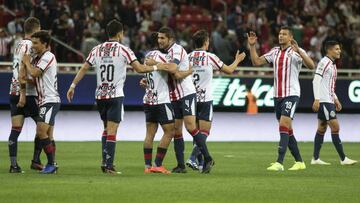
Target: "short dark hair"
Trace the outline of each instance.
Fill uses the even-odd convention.
[[[175,35],[173,30],[171,28],[167,27],[161,27],[158,32],[158,33],[162,33],[165,34],[166,37],[170,39],[175,39]]]
[[[201,48],[203,45],[204,47],[204,45],[206,41],[209,37],[209,35],[207,31],[203,29],[199,30],[193,34],[192,38],[194,45],[195,49],[197,48]]]
[[[326,41],[324,44],[324,49],[326,53],[328,50],[336,45],[340,45],[341,44],[337,41],[331,40],[330,41]]]
[[[158,47],[158,34],[157,32],[153,32],[150,34],[150,38],[149,36],[148,42],[151,48],[155,48]]]
[[[38,31],[31,35],[33,36],[30,37],[34,38],[38,38],[39,39],[41,43],[46,43],[48,48],[48,45],[49,47],[51,41],[51,37],[49,32],[45,30],[41,30],[39,31]]]
[[[117,33],[118,35],[118,33],[123,31],[123,26],[121,22],[115,19],[113,20],[112,20],[107,24],[106,29],[107,34],[109,38],[114,37],[115,37]]]
[[[279,29],[282,30],[288,30],[290,34],[290,35],[294,35],[293,34],[292,28],[291,28],[288,26],[283,26]]]
[[[38,19],[34,17],[30,17],[26,19],[24,23],[24,30],[25,34],[32,34],[35,30],[40,28],[40,23],[39,19]]]

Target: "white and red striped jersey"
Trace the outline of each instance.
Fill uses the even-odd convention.
[[[170,103],[170,100],[168,82],[169,75],[167,72],[158,70],[157,71],[153,71],[145,74],[147,81],[147,85],[148,83],[143,99],[143,103],[147,105],[154,105],[166,103]],[[146,58],[151,58],[158,62],[162,63],[166,63],[165,55],[166,57],[166,55],[157,50],[153,50],[146,54]]]
[[[16,46],[14,50],[13,61],[13,73],[12,80],[10,86],[10,95],[19,95],[20,93],[20,87],[19,76],[20,64],[22,63],[22,59],[24,54],[30,54],[33,58],[33,53],[31,48],[32,46],[32,41],[28,39],[24,39],[19,42]],[[29,83],[27,83],[26,88],[26,95],[29,96],[37,96],[37,93],[34,85]],[[27,77],[30,79],[34,79],[28,74]]]
[[[320,61],[317,66],[315,73],[316,74],[320,75],[322,78],[320,85],[319,97],[319,101],[321,102],[334,103],[335,97],[335,91],[337,75],[337,68],[335,62],[332,61],[329,57],[325,56]]]
[[[124,83],[126,79],[126,71],[127,65],[132,63],[137,59],[133,51],[129,48],[123,45],[116,41],[108,41],[94,47],[90,53],[86,60],[90,65],[95,67],[96,72],[97,76],[97,86],[95,94],[95,99],[107,99],[119,97],[123,97],[124,95],[123,89]]]
[[[179,80],[173,79],[175,78],[169,77],[169,79],[170,97],[171,101],[176,101],[188,95],[196,93],[195,87],[192,81],[192,76],[190,75],[185,78]],[[178,44],[174,43],[167,51],[166,58],[167,62],[172,63],[176,63],[178,66],[178,70],[181,71],[185,71],[189,69],[189,62],[187,54],[184,48]]]
[[[190,63],[192,66],[194,71],[192,75],[194,84],[196,89],[197,97],[197,102],[203,102],[212,101],[212,86],[213,70],[219,70],[223,67],[224,63],[215,55],[206,51],[199,50],[191,52],[188,56]]]
[[[60,99],[58,91],[57,76],[57,61],[54,54],[49,51],[44,52],[42,56],[38,56],[32,60],[33,66],[40,69],[42,71],[42,75],[39,75],[41,76],[35,78],[36,84],[36,88],[38,95],[38,105],[41,106],[47,103],[60,103]]]
[[[274,98],[281,98],[291,96],[300,96],[300,86],[298,77],[303,63],[302,57],[290,47],[283,50],[279,47],[275,47],[267,53],[263,55],[268,63],[273,63],[274,73]],[[306,54],[304,50],[300,48],[300,50]]]

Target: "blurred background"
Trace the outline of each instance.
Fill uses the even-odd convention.
[[[273,111],[273,80],[271,64],[266,67],[252,67],[247,47],[246,32],[255,31],[259,37],[257,46],[259,54],[264,54],[277,44],[277,34],[281,26],[287,25],[293,29],[294,37],[298,43],[313,59],[317,63],[322,57],[322,45],[326,40],[334,39],[342,43],[342,58],[337,62],[338,70],[337,93],[344,106],[344,112],[354,113],[360,113],[360,2],[355,0],[219,0],[78,0],[0,0],[0,107],[8,110],[8,92],[11,76],[11,66],[13,47],[23,36],[22,24],[28,16],[34,16],[40,19],[42,28],[51,31],[53,38],[51,48],[56,55],[59,65],[59,73],[58,80],[63,109],[94,109],[95,76],[93,69],[80,84],[73,104],[69,105],[65,98],[67,90],[74,76],[93,46],[106,40],[105,27],[108,21],[115,18],[119,19],[125,26],[125,36],[122,43],[132,49],[141,62],[149,48],[148,38],[151,32],[156,31],[163,26],[168,26],[174,29],[178,43],[185,47],[189,53],[192,49],[191,36],[197,29],[207,29],[211,37],[210,51],[216,54],[227,64],[231,63],[237,50],[247,52],[247,56],[232,76],[225,76],[215,71],[213,83],[213,90],[215,110],[224,111],[246,111],[246,102],[247,88],[256,98],[259,111]],[[127,110],[142,110],[142,97],[144,92],[138,85],[141,75],[134,73],[132,69],[128,67],[128,75],[125,87],[125,104]],[[313,100],[312,83],[313,71],[303,68],[300,77],[302,94],[299,111],[310,112]]]

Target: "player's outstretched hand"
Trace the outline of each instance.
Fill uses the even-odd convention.
[[[256,36],[255,32],[251,31],[248,33],[247,32],[248,43],[250,46],[254,46],[255,45],[257,40],[257,36]]]
[[[314,112],[318,112],[319,108],[320,105],[319,100],[315,100],[313,104],[312,108]]]
[[[142,88],[146,89],[148,84],[147,85],[147,81],[146,78],[142,78],[140,81],[140,83],[139,83]]]
[[[342,107],[342,105],[338,99],[335,99],[335,103],[336,111],[339,111],[337,112],[341,111]]]
[[[244,59],[246,56],[245,52],[240,53],[238,50],[236,54],[236,59],[239,63],[244,60]]]
[[[150,58],[145,58],[145,65],[146,65],[150,66],[157,65],[158,61],[157,63],[154,59]]]
[[[297,40],[292,39],[291,42],[292,49],[296,52],[300,53],[299,52],[299,47],[297,42],[295,41]]]
[[[67,98],[69,102],[70,103],[71,103],[74,95],[74,88],[70,87],[68,91],[67,92]]]

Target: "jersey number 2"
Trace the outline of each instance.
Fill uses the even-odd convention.
[[[101,72],[101,81],[104,82],[105,80],[109,82],[112,82],[114,78],[114,65],[112,64],[108,64],[110,65],[105,66],[107,65],[102,65],[100,66]]]

